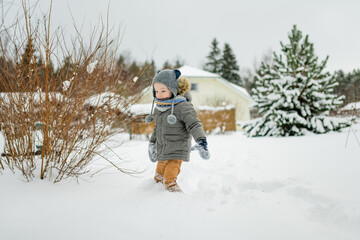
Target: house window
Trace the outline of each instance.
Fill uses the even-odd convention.
[[[197,91],[198,89],[198,84],[196,83],[192,83],[191,86],[191,91]]]

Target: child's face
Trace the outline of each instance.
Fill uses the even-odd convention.
[[[170,98],[172,95],[172,93],[164,84],[157,82],[153,84],[155,85],[154,86],[155,94],[156,98],[161,100],[162,99]]]

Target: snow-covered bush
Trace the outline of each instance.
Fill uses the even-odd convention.
[[[262,117],[251,121],[243,125],[244,130],[250,137],[261,136],[294,136],[303,135],[306,130],[316,133],[325,133],[331,131],[336,131],[349,125],[349,121],[331,117],[329,117],[329,112],[333,110],[343,102],[344,96],[336,96],[333,92],[334,87],[338,84],[334,76],[329,73],[324,71],[328,58],[319,63],[318,58],[314,53],[314,49],[313,44],[308,41],[308,34],[304,39],[302,33],[294,26],[288,37],[290,41],[288,44],[281,43],[282,51],[281,55],[274,54],[274,65],[271,66],[263,62],[259,73],[256,77],[255,86],[253,90],[253,98],[256,102],[255,108],[257,108]]]

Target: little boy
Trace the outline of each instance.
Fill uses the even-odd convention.
[[[149,146],[149,157],[152,162],[158,161],[155,176],[155,180],[164,184],[166,189],[171,192],[175,191],[180,192],[181,190],[176,181],[183,161],[188,162],[191,150],[191,135],[196,142],[195,148],[198,149],[201,157],[206,160],[211,157],[207,148],[207,142],[203,127],[191,102],[190,91],[190,82],[185,78],[179,78],[181,74],[179,70],[167,70],[158,71],[154,77],[152,83],[154,100],[152,104],[156,103],[154,112],[155,122],[155,127],[150,139]],[[153,121],[152,113],[146,117],[147,124]],[[151,110],[153,113],[153,105]]]

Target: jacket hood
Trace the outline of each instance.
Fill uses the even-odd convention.
[[[192,96],[190,92],[190,91],[186,93],[185,92],[184,96],[188,102],[191,102],[192,100]]]

